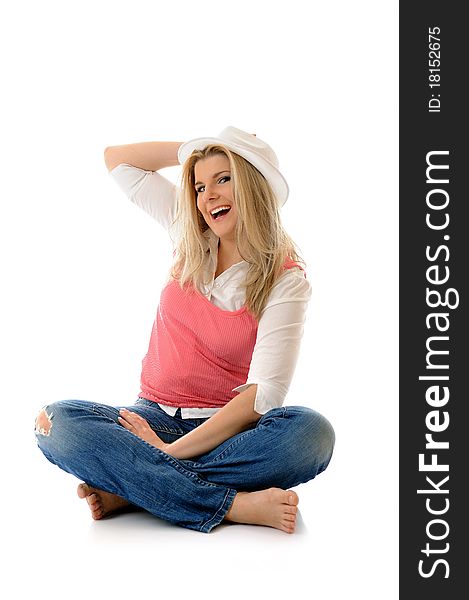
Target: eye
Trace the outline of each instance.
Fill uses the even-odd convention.
[[[219,184],[223,184],[230,181],[231,180],[231,176],[227,175],[222,177],[217,180],[217,185]],[[204,192],[205,190],[205,186],[203,185],[199,185],[201,186],[195,187],[195,190],[198,195],[199,194]]]

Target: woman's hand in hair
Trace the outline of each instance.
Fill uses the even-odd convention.
[[[167,445],[151,428],[148,422],[144,418],[137,414],[126,409],[121,409],[118,419],[120,424],[129,431],[141,439],[161,450],[164,451]]]

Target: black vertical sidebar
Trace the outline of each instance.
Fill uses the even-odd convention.
[[[467,99],[469,25],[462,12],[465,3],[433,1],[400,3],[400,88],[400,399],[400,598],[444,599],[449,600],[467,597],[469,578],[466,543],[469,502],[466,494],[469,458],[468,380],[469,376],[467,279],[469,275],[469,232],[467,179],[469,174]]]

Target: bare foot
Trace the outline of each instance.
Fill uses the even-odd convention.
[[[225,519],[232,522],[263,525],[273,527],[289,533],[293,533],[296,525],[297,507],[299,500],[298,496],[293,490],[285,490],[278,488],[272,488],[254,492],[238,492],[230,508],[226,514]]]
[[[79,498],[86,498],[88,504],[91,511],[92,518],[98,520],[119,509],[131,505],[128,501],[121,497],[92,487],[87,484],[83,483],[78,486],[77,491]]]

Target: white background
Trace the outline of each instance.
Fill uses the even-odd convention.
[[[397,315],[397,93],[398,2],[323,2],[144,0],[71,2],[44,0],[12,3],[0,11],[0,47],[2,59],[1,136],[1,291],[2,503],[3,588],[8,598],[159,597],[185,598],[292,597],[340,600],[348,598],[397,599]],[[327,416],[336,429],[337,445],[328,471],[298,489],[301,511],[297,533],[291,536],[268,528],[223,525],[207,535],[177,528],[143,513],[92,523],[85,503],[75,497],[76,480],[48,463],[36,447],[33,431],[34,416],[44,404],[71,397],[117,404],[132,404],[139,390],[139,375],[164,275],[171,260],[171,244],[157,224],[128,201],[106,172],[102,152],[107,145],[156,140],[183,140],[216,133],[229,124],[255,133],[274,147],[292,192],[283,212],[285,226],[302,251],[313,290],[300,360],[286,403],[312,406]],[[167,177],[177,178],[178,170],[170,169]]]

